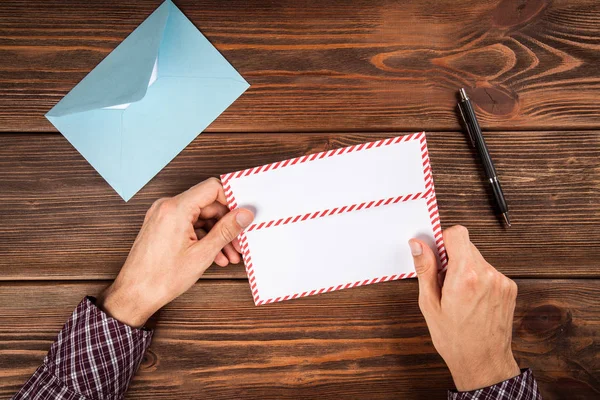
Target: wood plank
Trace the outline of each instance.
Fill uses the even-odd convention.
[[[154,341],[130,389],[128,398],[208,398],[212,399],[253,398],[334,399],[338,398],[409,399],[442,398],[452,382],[442,360],[435,352],[417,304],[417,281],[404,281],[379,284],[266,306],[254,307],[247,285],[242,282],[216,280],[200,283],[161,312],[157,323]],[[519,295],[515,318],[513,349],[521,366],[533,368],[545,399],[590,399],[600,396],[598,345],[600,338],[600,280],[519,280]],[[40,363],[61,326],[83,295],[98,293],[104,285],[98,283],[5,283],[0,285],[0,364],[4,367],[0,376],[0,397],[14,393]]]
[[[289,158],[386,137],[394,134],[320,134],[268,135],[202,134],[128,203],[124,203],[82,157],[59,135],[29,135],[26,140],[20,135],[0,135],[0,266],[0,280],[28,279],[113,279],[123,263],[150,204],[159,197],[174,195],[211,176]],[[511,276],[566,277],[600,277],[600,167],[600,132],[550,132],[490,133],[486,136],[504,187],[514,223],[512,229],[504,229],[494,216],[481,172],[464,135],[460,133],[429,133],[428,139],[443,227],[461,223],[470,229],[472,239],[488,260],[503,272]],[[223,269],[216,267],[209,270],[208,277],[245,277],[243,267]]]
[[[249,1],[181,0],[175,2],[253,86],[210,127],[209,131],[273,131],[458,130],[454,96],[458,87],[470,87],[483,126],[491,130],[600,128],[600,51],[600,3],[596,0],[535,0],[524,3],[507,0],[440,0],[433,3],[416,0],[393,2],[355,0],[328,2],[326,7],[318,0]],[[2,0],[0,10],[0,131],[54,131],[43,115],[71,89],[160,4],[162,0],[102,1]]]

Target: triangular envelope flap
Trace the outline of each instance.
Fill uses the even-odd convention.
[[[122,110],[92,110],[60,117],[47,117],[55,126],[113,188],[118,193],[123,197],[121,189],[121,132]]]
[[[179,9],[173,4],[160,49],[158,70],[160,76],[179,76],[194,77],[204,79],[232,79],[240,82],[247,83],[244,79],[219,52]]]
[[[141,101],[132,104],[123,114],[123,185],[123,199],[128,200],[165,166],[202,131],[211,123],[249,87],[246,83],[235,80],[202,80],[179,77],[160,77]]]
[[[138,101],[145,95],[156,59],[172,4],[167,0],[140,25],[56,105],[47,115],[52,116],[59,116]]]

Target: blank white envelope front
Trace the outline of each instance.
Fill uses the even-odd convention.
[[[414,277],[415,273],[411,254],[407,243],[410,238],[419,238],[438,250],[439,266],[445,269],[447,258],[443,241],[425,135],[421,132],[314,154],[228,174],[221,176],[230,209],[241,207],[255,211],[255,221],[239,237],[255,304],[259,305],[379,282]]]

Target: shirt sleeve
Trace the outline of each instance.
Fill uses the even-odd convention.
[[[538,389],[537,383],[530,369],[522,369],[520,375],[494,385],[484,388],[466,392],[448,391],[448,400],[542,400],[542,396]]]
[[[152,331],[144,329],[135,329],[109,317],[95,306],[95,297],[86,297],[80,303],[62,329],[43,362],[33,375],[14,396],[12,400],[29,399],[40,400],[51,399],[68,400],[121,399],[128,388],[129,383],[140,364],[152,338]]]

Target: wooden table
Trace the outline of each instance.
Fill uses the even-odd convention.
[[[0,1],[0,385],[0,398],[10,397],[39,365],[59,329],[83,296],[97,294],[115,277],[142,222],[144,212],[157,197],[173,195],[210,176],[291,157],[426,129],[443,225],[464,224],[487,260],[520,285],[514,326],[514,350],[521,367],[532,367],[546,399],[587,399],[600,397],[600,3],[596,0],[475,0],[405,1],[229,0],[180,0],[176,3],[253,86],[127,204],[42,116],[158,6],[161,0],[27,0]],[[254,398],[269,399],[442,398],[453,383],[441,358],[436,354],[417,304],[416,280],[385,283],[254,308],[242,265],[223,269],[212,267],[201,281],[160,313],[152,345],[130,388],[128,398]],[[472,95],[511,208],[514,227],[505,230],[492,212],[478,163],[457,121],[455,93],[463,85]]]

